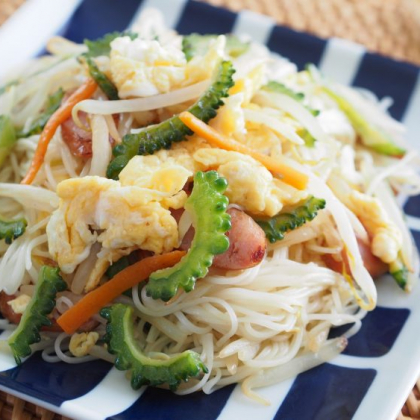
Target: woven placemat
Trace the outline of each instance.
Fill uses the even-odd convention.
[[[365,45],[368,50],[376,52],[398,59],[420,64],[420,0],[198,0],[218,6],[226,7],[234,11],[247,9],[271,16],[276,22],[293,28],[311,33],[324,38],[334,36],[349,39]],[[58,415],[0,391],[0,419],[5,420],[71,420],[66,417]],[[398,416],[398,420],[420,419],[420,378]],[[0,26],[22,4],[26,0],[0,0]]]
[[[420,64],[420,0],[199,0],[218,6],[222,6],[237,11],[248,9],[271,16],[279,23],[293,28],[311,33],[324,38],[333,36],[349,39],[364,45],[371,51],[377,52],[398,59]]]

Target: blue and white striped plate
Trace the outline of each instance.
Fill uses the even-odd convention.
[[[208,396],[201,393],[180,397],[163,390],[150,388],[140,392],[132,391],[123,374],[102,361],[91,362],[87,365],[47,364],[36,353],[22,367],[15,367],[11,358],[0,354],[0,389],[70,417],[78,419],[112,419],[116,420],[149,419],[189,419],[213,420],[330,419],[395,419],[420,371],[420,336],[418,326],[420,319],[420,286],[409,296],[400,291],[389,278],[385,277],[379,283],[379,307],[364,319],[360,332],[352,338],[345,352],[331,362],[277,385],[262,390],[263,396],[273,402],[269,407],[260,406],[244,397],[238,387],[230,386]],[[369,89],[380,97],[389,96],[395,100],[389,112],[407,125],[411,142],[418,145],[416,136],[420,131],[420,89],[419,68],[367,52],[360,46],[340,39],[324,40],[275,25],[271,19],[245,11],[238,14],[193,1],[179,0],[28,0],[0,30],[0,77],[22,61],[41,52],[48,38],[57,33],[79,43],[85,38],[96,38],[107,32],[125,29],[142,9],[149,6],[161,8],[168,26],[176,28],[180,33],[248,33],[257,41],[267,44],[272,50],[286,56],[301,67],[309,61],[319,65],[323,73],[341,82]],[[420,197],[406,203],[407,220],[419,246],[420,239]]]

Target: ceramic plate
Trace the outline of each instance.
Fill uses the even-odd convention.
[[[166,419],[177,420],[194,419],[207,420],[336,419],[395,419],[420,371],[420,337],[418,326],[420,319],[420,286],[410,295],[403,294],[388,276],[378,282],[379,296],[378,307],[364,319],[361,330],[351,339],[344,353],[332,361],[282,383],[262,390],[262,395],[273,403],[267,407],[258,405],[244,397],[238,387],[230,386],[208,396],[198,393],[182,398],[164,390],[151,388],[132,391],[123,374],[101,360],[80,365],[50,364],[43,362],[39,354],[35,354],[20,367],[16,367],[10,356],[0,354],[0,389],[75,419],[112,419],[117,420]],[[0,76],[26,59],[42,52],[47,38],[58,33],[79,43],[85,38],[96,38],[108,32],[127,28],[142,8],[152,6],[162,10],[167,24],[182,33],[246,33],[302,67],[309,62],[317,64],[323,73],[340,82],[368,89],[380,97],[392,97],[391,115],[408,126],[410,142],[420,145],[420,88],[418,67],[366,52],[362,46],[338,39],[325,40],[275,25],[271,19],[248,12],[235,13],[194,1],[176,0],[83,0],[29,0],[0,29]],[[405,202],[408,223],[419,246],[420,239],[420,197]]]

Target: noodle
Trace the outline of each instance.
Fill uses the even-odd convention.
[[[109,100],[100,87],[91,97],[76,104],[66,124],[56,130],[33,185],[20,185],[38,148],[39,134],[17,140],[0,167],[0,220],[26,219],[26,230],[9,244],[0,239],[0,290],[6,294],[36,296],[35,288],[42,265],[57,264],[70,289],[57,295],[53,318],[77,309],[87,290],[100,286],[119,271],[150,254],[159,254],[190,246],[191,228],[197,229],[200,213],[231,214],[230,249],[220,256],[211,251],[203,266],[210,269],[188,294],[180,286],[167,302],[150,297],[142,282],[120,296],[109,298],[107,304],[128,305],[134,313],[133,333],[139,349],[157,364],[187,350],[195,352],[209,370],[181,384],[176,393],[184,395],[201,390],[207,395],[227,385],[241,383],[244,394],[261,404],[268,404],[255,390],[281,381],[336,357],[346,347],[347,339],[359,331],[364,316],[377,305],[377,291],[370,272],[364,265],[365,251],[371,251],[373,261],[380,262],[381,256],[373,253],[374,226],[380,212],[364,219],[349,203],[351,193],[366,200],[375,197],[389,219],[387,223],[401,236],[397,261],[409,271],[407,289],[411,289],[417,279],[420,264],[411,236],[393,192],[415,194],[420,191],[420,178],[416,173],[417,153],[409,150],[402,159],[373,153],[356,135],[357,128],[333,100],[319,91],[324,79],[315,69],[298,73],[295,66],[253,42],[239,57],[227,57],[224,35],[209,41],[204,51],[187,60],[181,49],[182,37],[164,28],[160,15],[137,26],[139,40],[114,40],[107,55],[93,58],[125,100]],[[66,95],[86,81],[87,69],[78,54],[87,52],[87,48],[55,36],[47,46],[53,57],[36,59],[0,97],[0,114],[8,115],[16,128],[28,128],[44,111],[49,97],[62,87]],[[107,321],[97,313],[79,328],[83,351],[79,355],[66,333],[41,332],[42,340],[32,346],[46,362],[84,363],[98,358],[114,364],[115,358],[103,344]],[[186,136],[181,120],[164,121],[191,106],[198,97],[201,101],[190,109],[223,135],[273,160],[281,158],[296,171],[309,176],[309,185],[300,191],[287,184],[281,174],[271,172],[248,155],[210,146],[210,137]],[[364,119],[380,127],[405,148],[402,125],[383,113],[390,102],[331,83],[332,89],[362,109]],[[224,194],[230,202],[192,210],[189,205],[195,172],[215,170],[228,181]],[[224,80],[210,80],[225,59],[230,58],[236,71],[233,87]],[[340,339],[328,339],[332,327],[353,324]],[[277,230],[277,241],[269,244],[261,227],[265,223]],[[286,86],[283,94],[264,87],[270,79]],[[232,96],[214,112],[220,88]],[[112,180],[105,178],[111,161],[122,171]],[[236,215],[247,218],[249,224],[235,231]],[[216,225],[207,231],[209,244],[218,232]],[[0,320],[1,329],[13,329],[7,320]],[[121,61],[127,68],[114,67]],[[219,263],[226,255],[227,265]],[[191,263],[186,255],[185,266]]]

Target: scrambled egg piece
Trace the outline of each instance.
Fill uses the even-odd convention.
[[[242,206],[248,211],[255,214],[261,214],[272,217],[276,214],[286,205],[296,204],[307,196],[307,192],[298,190],[273,177],[271,173],[262,165],[251,157],[239,153],[217,149],[199,149],[194,154],[194,159],[204,165],[206,169],[216,169],[220,175],[226,178],[228,182],[228,186],[226,194],[231,202]]]
[[[194,56],[188,63],[186,67],[186,78],[189,84],[195,83],[207,79],[211,77],[215,69],[223,58],[225,58],[225,54],[224,52],[226,44],[226,37],[223,35],[219,35],[210,45],[208,51],[204,56]]]
[[[275,158],[282,156],[282,147],[281,140],[278,135],[264,125],[247,122],[246,126],[247,128],[247,135],[240,139],[240,141],[247,146],[252,149]]]
[[[118,89],[121,98],[126,98],[132,96],[150,96],[170,91],[173,86],[178,86],[185,78],[185,72],[186,60],[182,51],[174,48],[169,49],[162,47],[158,41],[152,40],[151,41],[138,38],[132,40],[129,36],[116,38],[111,44],[110,63],[110,69],[112,78]]]
[[[25,310],[31,299],[30,295],[22,294],[14,299],[7,302],[11,307],[16,314],[23,314]]]
[[[121,98],[136,97],[146,97],[163,93],[210,78],[215,68],[224,54],[225,36],[218,37],[204,57],[194,57],[188,64],[182,50],[173,46],[164,46],[155,40],[146,40],[138,38],[133,40],[127,36],[115,38],[111,45],[110,60],[109,64],[111,77],[117,87]]]
[[[91,332],[87,333],[86,332],[78,334],[78,333],[72,335],[70,342],[69,347],[70,352],[76,357],[82,357],[88,355],[91,348],[95,345],[99,338],[99,334],[96,332]]]
[[[265,74],[266,70],[266,66],[264,64],[260,64],[247,73],[244,77],[237,80],[233,86],[230,91],[230,96],[239,93],[243,93],[244,97],[243,103],[248,105],[252,98],[255,94],[261,87],[264,83],[266,79]]]
[[[350,209],[357,215],[368,232],[372,237],[372,253],[384,262],[389,264],[395,261],[402,246],[402,235],[399,229],[390,219],[380,202],[376,198],[368,196],[357,191],[352,191],[349,197],[349,201]]]
[[[142,156],[136,156],[131,159],[129,163],[120,174],[119,179],[122,185],[149,189],[158,192],[162,192],[161,202],[164,207],[178,209],[184,206],[187,196],[185,191],[180,190],[197,170],[188,152],[184,149],[180,149],[176,151],[169,151],[163,150],[154,155]]]
[[[177,245],[177,225],[169,210],[163,208],[159,202],[162,196],[153,192],[134,186],[123,186],[120,182],[94,176],[72,179],[61,182],[57,188],[57,193],[60,198],[60,205],[58,210],[54,212],[47,227],[50,254],[56,259],[63,273],[72,273],[78,264],[89,256],[90,248],[96,241],[100,242],[105,249],[112,250],[130,247],[136,247],[154,252],[158,254],[169,251]]]
[[[238,136],[246,134],[244,111],[243,113],[242,105],[244,101],[244,93],[238,93],[230,96],[224,100],[224,105],[219,109],[216,117],[210,121],[209,125],[222,134],[230,137],[235,135]]]
[[[120,175],[120,182],[93,176],[71,179],[61,182],[56,189],[60,200],[59,209],[54,212],[47,227],[49,250],[63,272],[68,274],[73,273],[76,267],[90,255],[92,244],[99,242],[103,247],[97,255],[97,261],[91,273],[85,289],[90,290],[97,285],[110,263],[138,248],[159,254],[170,251],[178,245],[178,227],[168,208],[178,209],[184,206],[187,196],[182,189],[189,178],[202,167],[195,163],[187,151],[181,149],[172,151],[162,151],[152,156],[138,156],[132,159]]]

